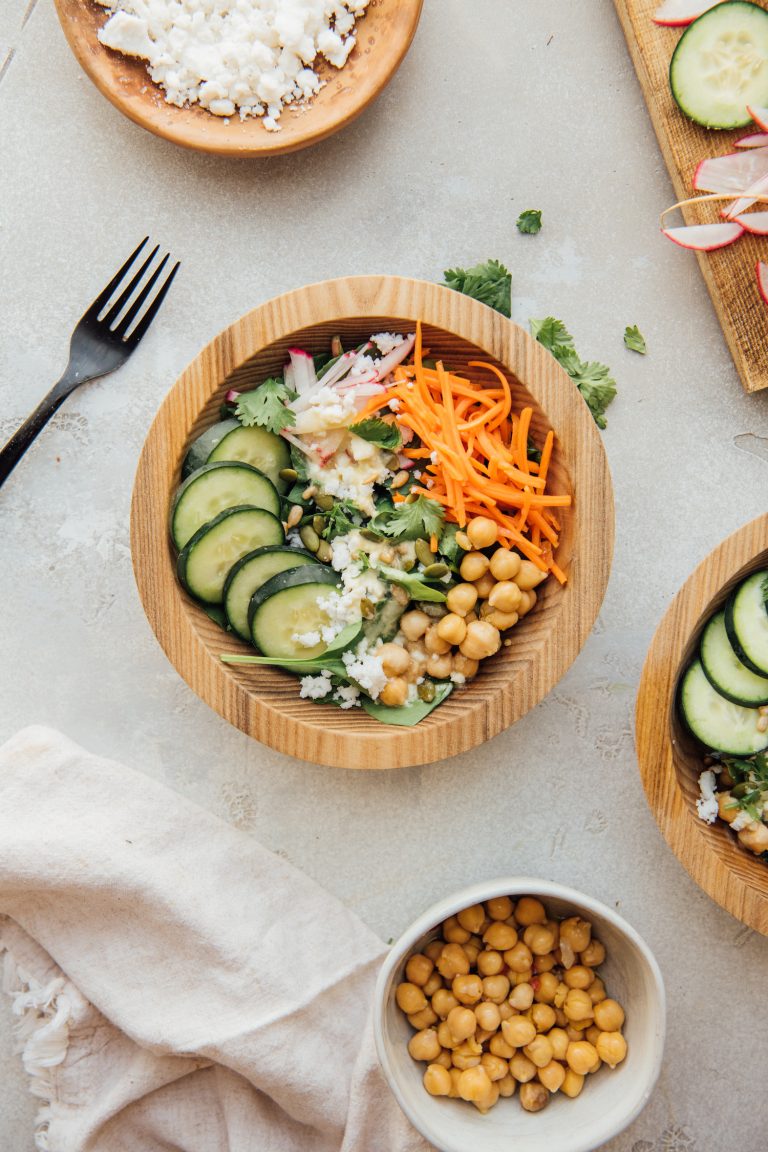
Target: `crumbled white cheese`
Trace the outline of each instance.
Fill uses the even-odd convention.
[[[345,685],[339,687],[334,694],[334,700],[339,704],[342,709],[348,709],[356,706],[360,706],[360,692],[358,688],[353,685]]]
[[[388,404],[389,409],[394,412],[399,412],[401,405],[401,401],[397,398],[393,398]]]
[[[319,631],[310,631],[302,634],[296,633],[292,634],[292,641],[301,647],[312,648],[320,644],[322,637]]]
[[[323,386],[311,393],[308,401],[298,410],[292,430],[296,435],[319,434],[346,426],[354,419],[356,408],[354,399],[349,393],[341,393],[329,386]],[[299,409],[299,404],[294,407]]]
[[[730,825],[734,832],[739,832],[753,822],[752,817],[744,810],[740,810]]]
[[[216,116],[229,117],[239,111],[240,117],[260,116],[265,129],[279,131],[279,116],[286,105],[308,101],[323,85],[312,66],[322,56],[336,68],[342,68],[356,43],[355,21],[365,10],[370,0],[98,0],[112,14],[97,35],[102,44],[114,50],[146,60],[149,74],[165,91],[167,102],[178,106],[197,102]]]
[[[379,350],[382,356],[386,356],[402,343],[405,339],[403,335],[387,332],[382,332],[371,336],[371,341]]]
[[[389,472],[382,451],[369,443],[353,435],[348,438],[348,447],[337,451],[324,463],[317,463],[309,458],[307,465],[308,476],[324,493],[351,501],[366,515],[373,516],[375,512],[373,485],[382,483]]]
[[[454,684],[463,685],[466,681],[466,677],[464,674],[457,672],[450,672],[450,679]]]
[[[715,823],[719,811],[717,798],[715,793],[716,779],[714,772],[710,770],[704,770],[699,777],[699,785],[701,796],[696,802],[697,813],[702,820],[709,824]]]
[[[355,650],[346,651],[341,657],[349,675],[373,700],[377,698],[387,683],[387,676],[383,668],[382,661],[375,651],[371,651],[368,640],[364,639]]]
[[[331,680],[329,672],[324,671],[319,676],[306,676],[301,678],[300,683],[300,697],[311,699],[321,699],[327,696],[332,687]]]

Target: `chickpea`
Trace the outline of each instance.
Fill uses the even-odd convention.
[[[515,917],[519,924],[525,927],[534,924],[545,924],[547,920],[546,912],[542,902],[533,897],[523,896],[518,902],[515,911]]]
[[[478,1066],[465,1069],[459,1079],[459,1093],[462,1099],[469,1101],[479,1100],[490,1094],[491,1082],[485,1069],[479,1063]]]
[[[590,1072],[598,1058],[598,1054],[594,1046],[586,1041],[576,1041],[569,1044],[566,1056],[566,1060],[570,1069],[580,1075],[584,1075]]]
[[[434,970],[434,962],[425,955],[418,953],[411,956],[408,960],[405,967],[405,974],[408,982],[424,987]]]
[[[594,973],[591,968],[581,965],[574,965],[563,974],[563,981],[569,988],[584,989],[588,989],[594,980]]]
[[[586,948],[582,950],[580,958],[582,964],[591,968],[597,967],[604,962],[606,954],[605,947],[599,940],[592,938]]]
[[[510,1072],[519,1083],[523,1084],[532,1080],[536,1075],[537,1070],[535,1064],[521,1051],[516,1053],[509,1059],[509,1066]]]
[[[562,1064],[552,1060],[549,1064],[543,1067],[539,1067],[538,1075],[538,1079],[550,1093],[554,1094],[560,1089],[564,1081],[566,1073],[565,1069]]]
[[[401,1010],[407,1015],[419,1012],[427,1006],[427,1002],[425,997],[421,988],[409,982],[401,982],[396,989],[396,1001]]]
[[[504,961],[513,972],[520,973],[524,972],[530,969],[533,961],[533,955],[529,948],[523,941],[519,941],[516,945],[505,951],[503,957]]]
[[[434,1029],[430,1028],[414,1033],[408,1044],[408,1051],[414,1060],[430,1063],[441,1053],[441,1047],[437,1033]]]
[[[483,995],[483,982],[481,977],[475,974],[461,975],[455,977],[452,983],[452,991],[459,1003],[466,1005],[472,1005],[479,1002]]]
[[[622,1027],[625,1020],[625,1013],[617,1001],[607,998],[594,1006],[594,1014],[595,1024],[602,1032],[618,1032]]]
[[[746,848],[754,853],[758,854],[768,850],[768,827],[760,821],[753,821],[737,833],[738,838],[741,844]]]
[[[492,949],[488,949],[479,953],[477,959],[477,970],[483,977],[499,974],[504,966],[504,960],[502,956],[499,952]]]
[[[512,581],[501,581],[496,583],[488,598],[491,606],[503,613],[516,613],[521,599],[521,591],[517,584]]]
[[[730,825],[735,820],[739,810],[735,803],[729,791],[716,793],[718,805],[718,817]]]
[[[431,1027],[439,1019],[429,1003],[426,1007],[419,1012],[407,1016],[408,1020],[412,1027],[419,1031]]]
[[[526,591],[528,592],[523,592],[518,610],[517,609],[520,619],[526,615],[532,610],[536,603],[537,599],[535,591]]]
[[[486,919],[485,910],[482,904],[476,904],[458,912],[456,918],[460,926],[471,933],[477,933],[482,927]]]
[[[509,971],[509,976],[511,983],[516,986],[522,983],[532,983],[534,976],[533,968],[530,968],[525,971],[518,973]]]
[[[587,990],[594,1005],[600,1002],[606,998],[606,992],[604,983],[600,978],[596,978]]]
[[[518,622],[519,618],[517,612],[509,613],[505,613],[498,610],[492,610],[483,618],[489,623],[501,631],[505,631],[513,627]]]
[[[516,1054],[516,1049],[507,1043],[502,1034],[497,1032],[489,1041],[489,1049],[491,1053],[507,1060],[511,1059]]]
[[[497,652],[501,644],[500,632],[490,624],[484,621],[473,621],[468,625],[466,637],[460,646],[461,653],[468,658],[480,660],[487,658]]]
[[[452,1056],[452,1061],[454,1066],[462,1069],[466,1069],[479,1066],[482,1054],[482,1047],[474,1038],[470,1037],[453,1049]]]
[[[427,658],[426,653],[419,651],[410,653],[410,663],[405,678],[409,684],[416,684],[424,675],[426,670]]]
[[[479,662],[465,656],[460,652],[453,653],[453,672],[465,677],[465,680],[470,680],[476,675],[479,669]]]
[[[449,1070],[453,1067],[452,1060],[452,1050],[442,1047],[439,1056],[435,1059],[434,1063],[439,1065]]]
[[[627,1042],[619,1031],[602,1032],[595,1046],[598,1058],[613,1068],[624,1060],[627,1053]]]
[[[429,616],[421,610],[413,610],[404,613],[400,620],[400,630],[408,641],[416,641],[422,638],[432,622]]]
[[[378,649],[376,654],[381,662],[383,670],[388,677],[400,677],[408,670],[411,658],[404,646],[392,642],[384,644]]]
[[[591,937],[591,924],[577,916],[563,920],[560,926],[560,934],[561,940],[567,942],[576,953],[581,953],[588,947]]]
[[[514,928],[502,921],[493,921],[486,930],[483,936],[483,942],[490,947],[502,952],[512,948],[518,943],[518,933]]]
[[[438,1026],[437,1031],[437,1036],[442,1049],[452,1051],[461,1042],[454,1039],[447,1021],[443,1020]]]
[[[485,601],[488,597],[495,586],[496,582],[488,570],[480,579],[475,581],[475,585],[479,599]]]
[[[530,1017],[539,1032],[547,1032],[555,1026],[556,1022],[556,1017],[554,1009],[550,1005],[543,1003],[537,1003],[532,1006]]]
[[[552,1045],[547,1036],[539,1034],[529,1044],[524,1047],[524,1052],[533,1063],[539,1068],[543,1068],[553,1060],[553,1050]]]
[[[462,1043],[475,1033],[477,1025],[475,1014],[471,1009],[459,1005],[450,1011],[446,1020],[447,1025],[454,1043]]]
[[[512,1075],[508,1073],[507,1075],[497,1082],[498,1083],[499,1093],[502,1098],[509,1098],[513,1096],[517,1086],[517,1082]]]
[[[498,1005],[491,1001],[483,1001],[475,1006],[474,1011],[478,1026],[484,1031],[493,1033],[500,1027],[501,1017]]]
[[[510,1005],[509,1000],[505,1000],[498,1005],[501,1020],[509,1019],[519,1011]]]
[[[501,547],[494,552],[490,560],[490,570],[496,581],[509,581],[514,580],[520,570],[521,564],[521,558],[518,553]]]
[[[478,598],[477,588],[471,583],[460,583],[451,588],[446,597],[446,605],[450,613],[464,617],[473,610]]]
[[[379,694],[379,699],[381,703],[389,707],[400,707],[406,703],[408,696],[408,684],[406,680],[400,677],[396,677],[389,680]]]
[[[492,1081],[489,1095],[478,1100],[472,1101],[473,1104],[481,1114],[485,1114],[497,1103],[500,1094],[498,1084]]]
[[[502,974],[485,977],[483,980],[483,998],[499,1004],[508,997],[510,990],[510,983],[508,978]]]
[[[478,942],[478,937],[473,937],[463,945],[465,951],[470,961],[470,965],[475,965],[477,958],[482,947],[482,942]]]
[[[445,988],[439,988],[432,997],[431,1006],[439,1018],[445,1020],[452,1009],[458,1007],[458,1002],[451,992]]]
[[[578,1022],[587,1020],[591,1021],[594,1014],[594,1007],[588,992],[581,989],[570,989],[563,1005],[563,1009],[567,1018],[572,1022]]]
[[[452,980],[457,974],[468,974],[470,966],[468,957],[459,943],[448,943],[443,948],[437,962],[438,971],[446,980]]]
[[[500,1080],[509,1073],[508,1061],[489,1052],[484,1052],[481,1058],[481,1066],[485,1068],[490,1080],[493,1082]]]
[[[489,559],[482,553],[477,551],[473,551],[466,554],[462,560],[459,570],[462,580],[469,582],[473,582],[480,579],[486,572],[489,567]]]
[[[560,1010],[564,1004],[569,990],[567,985],[561,981],[558,985],[554,999],[552,1002],[556,1010]],[[568,1020],[563,1012],[563,1019]]]
[[[572,1069],[568,1068],[565,1073],[565,1077],[561,1086],[561,1091],[570,1098],[576,1098],[580,1093],[583,1087],[586,1077],[582,1074],[575,1073]]]
[[[570,1042],[579,1042],[585,1040],[584,1021],[577,1026],[575,1026],[570,1022],[565,1030]]]
[[[443,935],[446,941],[453,943],[465,944],[471,937],[471,932],[464,928],[460,923],[455,915],[447,918],[442,925]]]
[[[446,942],[441,938],[433,939],[423,948],[423,954],[436,963]]]
[[[548,925],[532,924],[526,928],[523,934],[523,939],[525,943],[530,949],[534,956],[544,956],[552,950],[555,940],[554,934]]]
[[[450,652],[451,644],[439,635],[437,624],[432,624],[424,636],[424,646],[429,654],[443,655]]]
[[[481,549],[491,547],[498,540],[498,525],[488,517],[476,517],[467,524],[466,534],[474,548]]]
[[[438,972],[434,971],[425,984],[422,986],[425,996],[431,998],[436,991],[443,987],[442,978]]]
[[[567,1028],[569,1024],[567,1018],[561,1008],[555,1007],[557,1027],[563,1029]]]
[[[451,645],[459,645],[463,640],[467,631],[467,625],[462,616],[454,613],[449,613],[438,622],[436,629],[438,637]]]
[[[523,1048],[531,1043],[536,1035],[536,1028],[532,1021],[523,1016],[516,1016],[501,1023],[501,1031],[504,1038],[510,1046],[517,1048]]]
[[[540,1111],[546,1107],[549,1101],[550,1096],[548,1090],[540,1083],[532,1081],[521,1085],[520,1092],[520,1103],[525,1110],[531,1112],[536,1112]]]
[[[522,560],[519,571],[514,579],[521,591],[530,591],[536,588],[542,581],[546,579],[547,573],[539,568],[529,560]]]
[[[461,1070],[452,1066],[449,1072],[450,1072],[451,1080],[451,1090],[449,1094],[449,1098],[459,1099],[458,1082],[461,1074]]]
[[[534,989],[529,983],[522,983],[514,988],[509,997],[509,1001],[510,1005],[519,1011],[524,1012],[531,1008],[534,1000]]]
[[[511,899],[507,896],[501,896],[486,900],[485,907],[488,918],[495,921],[500,921],[507,920],[513,913],[514,908]]]
[[[553,1058],[560,1061],[565,1060],[568,1046],[570,1042],[566,1033],[561,1027],[553,1027],[547,1034],[553,1049]]]
[[[554,1004],[555,997],[559,986],[559,982],[556,976],[552,972],[544,973],[537,977],[534,986],[534,996],[536,1001],[540,1003],[550,1004]]]
[[[436,1063],[432,1063],[427,1068],[424,1074],[423,1083],[426,1090],[431,1096],[449,1096],[451,1088],[451,1077],[449,1071],[444,1067]]]
[[[428,675],[438,680],[444,680],[449,678],[453,669],[453,661],[450,652],[445,654],[439,655],[435,653],[431,654],[427,662],[425,670]]]
[[[535,961],[535,967],[538,974],[551,971],[557,966],[557,962],[553,953],[549,953],[542,955],[537,955]]]

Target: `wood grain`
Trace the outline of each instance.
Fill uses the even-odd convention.
[[[702,629],[714,611],[719,611],[733,587],[751,572],[768,565],[768,515],[762,515],[730,536],[698,566],[668,608],[655,634],[644,665],[637,699],[636,718],[636,745],[646,797],[665,838],[693,879],[720,905],[755,930],[768,936],[768,867],[740,845],[723,821],[708,825],[698,818],[694,804],[699,795],[698,776],[703,769],[701,748],[680,722],[675,704],[679,678],[696,651]]]
[[[194,691],[238,728],[284,753],[319,763],[350,768],[390,768],[438,760],[479,745],[512,724],[542,699],[575,659],[595,621],[608,580],[613,544],[613,493],[601,437],[578,391],[553,358],[521,329],[487,307],[450,290],[432,284],[394,277],[372,276],[334,280],[291,292],[255,309],[219,335],[197,357],[172,388],[153,422],[139,461],[131,512],[132,557],[139,591],[150,622],[167,656]],[[178,586],[167,528],[168,509],[189,440],[218,418],[219,404],[230,387],[252,387],[283,366],[290,345],[324,352],[337,332],[350,347],[380,330],[412,330],[417,317],[423,322],[425,345],[457,370],[479,356],[492,359],[509,377],[516,405],[529,401],[534,407],[532,433],[539,443],[550,426],[556,431],[556,447],[550,472],[553,490],[573,493],[574,507],[566,512],[558,561],[570,575],[566,588],[547,580],[534,611],[513,631],[513,644],[485,664],[468,689],[456,692],[415,729],[384,726],[357,709],[345,712],[300,699],[294,677],[272,669],[222,665],[219,654],[247,648],[224,634]]]
[[[749,127],[729,132],[708,130],[689,121],[678,108],[671,94],[668,79],[669,62],[682,30],[657,26],[651,20],[660,0],[614,0],[636,71],[666,165],[679,200],[695,195],[691,185],[694,172],[701,159],[734,151],[734,141],[750,131]],[[768,243],[766,239],[745,234],[732,246],[710,253],[695,253],[745,391],[752,392],[768,387],[768,310],[758,291],[755,270],[757,259],[768,260]],[[682,211],[687,224],[719,221],[718,205],[694,206]],[[680,259],[692,259],[694,254],[680,251]]]
[[[182,108],[166,103],[163,90],[151,80],[144,61],[126,57],[103,46],[96,35],[106,20],[105,9],[91,0],[54,0],[64,34],[84,71],[108,100],[135,123],[161,137],[188,148],[220,155],[244,158],[283,154],[319,142],[353,121],[377,97],[394,75],[408,50],[419,21],[423,0],[371,0],[363,18],[357,22],[357,44],[341,71],[325,63],[315,67],[325,85],[307,107],[286,108],[280,119],[281,131],[273,134],[264,129],[258,117],[241,121],[238,116],[225,120],[196,105]]]

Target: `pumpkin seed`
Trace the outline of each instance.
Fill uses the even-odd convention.
[[[417,539],[415,542],[415,549],[416,555],[420,563],[425,566],[429,566],[433,563],[434,557],[428,542],[424,539]]]
[[[328,494],[320,494],[316,496],[315,503],[322,511],[330,511],[334,506],[334,497]]]
[[[317,553],[321,542],[319,537],[312,526],[308,524],[301,528],[299,534],[302,541],[307,550],[313,553]]]
[[[318,559],[322,562],[327,564],[331,562],[332,558],[332,549],[329,543],[322,539],[319,543],[316,554]]]
[[[434,700],[436,692],[434,682],[426,680],[418,685],[417,691],[420,699],[426,703],[430,703]]]
[[[298,478],[298,472],[294,468],[287,467],[280,470],[279,474],[279,478],[285,481],[295,483]]]
[[[449,567],[444,563],[438,562],[436,563],[430,563],[424,570],[423,576],[428,579],[440,579],[449,573]]]
[[[315,515],[312,520],[312,528],[321,536],[326,526],[326,522],[324,517],[320,515]]]

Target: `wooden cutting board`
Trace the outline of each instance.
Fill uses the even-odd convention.
[[[614,0],[658,140],[678,199],[694,195],[691,182],[696,166],[703,158],[731,153],[735,140],[753,130],[749,127],[729,132],[708,130],[690,122],[678,108],[671,94],[668,81],[669,63],[682,29],[659,27],[651,20],[660,0]],[[745,390],[754,392],[768,387],[768,309],[758,291],[755,273],[756,262],[760,259],[768,262],[768,238],[744,235],[735,244],[711,253],[696,254],[706,283]],[[695,206],[684,211],[686,223],[713,222],[719,219],[718,204],[702,207]],[[692,259],[694,255],[680,250],[680,259]]]

